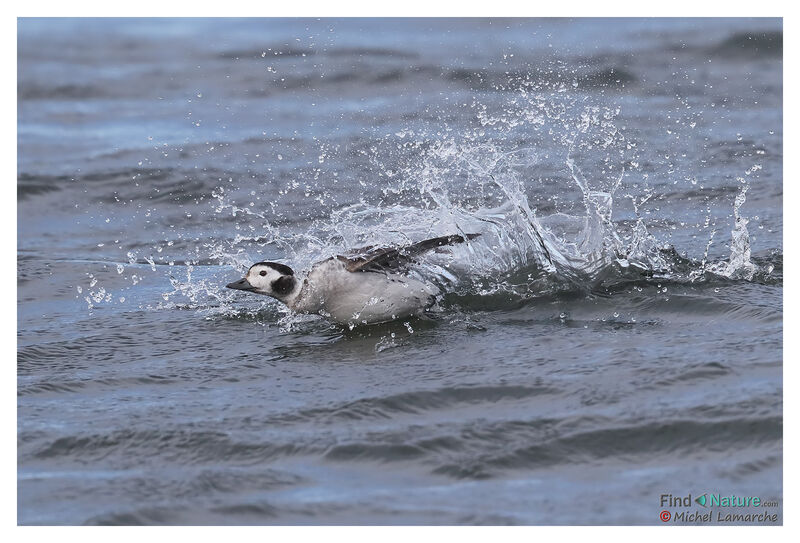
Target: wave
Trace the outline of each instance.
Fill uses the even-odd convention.
[[[427,391],[417,391],[375,398],[366,398],[340,405],[314,409],[269,418],[269,424],[290,424],[306,422],[332,422],[338,420],[373,420],[390,419],[395,416],[405,414],[419,414],[427,411],[458,407],[468,404],[491,403],[502,401],[517,400],[558,393],[558,391],[545,387],[515,386],[474,386],[466,387],[445,388]]]
[[[687,459],[714,448],[733,447],[770,453],[779,450],[783,431],[782,418],[778,416],[712,416],[705,412],[703,417],[621,421],[600,416],[542,417],[520,420],[494,420],[482,418],[466,423],[451,423],[445,419],[437,424],[388,430],[381,424],[348,439],[322,431],[282,439],[280,434],[259,436],[257,440],[244,440],[224,432],[184,430],[118,430],[110,433],[60,437],[42,444],[28,441],[19,454],[28,461],[58,459],[64,466],[102,460],[107,465],[127,469],[140,465],[142,457],[160,458],[164,463],[179,460],[183,466],[202,470],[213,464],[215,470],[262,464],[291,457],[308,456],[329,462],[411,462],[426,466],[433,473],[457,479],[486,479],[513,470],[550,468],[558,465],[590,462],[610,457],[617,459],[679,455]],[[206,478],[199,482],[217,492],[235,484],[215,477],[210,481]],[[268,473],[269,485],[295,484],[300,478]],[[313,422],[328,428],[330,420],[318,416]]]
[[[763,417],[748,419],[740,418],[714,421],[668,420],[655,423],[603,426],[603,420],[591,419],[590,429],[560,432],[554,437],[547,436],[544,428],[534,427],[529,430],[542,437],[535,444],[514,443],[515,435],[504,421],[485,433],[492,438],[492,447],[496,452],[482,455],[479,459],[468,457],[436,467],[433,472],[456,478],[486,478],[507,470],[547,468],[565,463],[588,462],[609,457],[621,459],[645,456],[651,460],[658,455],[672,456],[678,452],[685,458],[715,447],[769,447],[779,445],[782,438],[782,417]],[[502,435],[513,436],[503,440]]]
[[[769,58],[782,57],[783,53],[783,31],[764,31],[762,32],[741,32],[733,34],[717,45],[712,48],[710,52],[716,55],[735,59],[744,57],[747,58]]]
[[[61,437],[39,446],[27,455],[34,459],[66,458],[81,463],[93,460],[106,459],[115,454],[119,462],[137,464],[142,456],[160,457],[166,460],[180,458],[182,462],[192,464],[222,461],[232,463],[266,462],[276,458],[324,451],[324,446],[309,444],[240,441],[223,432],[161,429],[147,430],[128,429],[102,434],[92,434]]]
[[[237,75],[236,85],[242,95],[251,98],[263,98],[301,90],[344,89],[360,92],[364,85],[403,88],[444,84],[456,91],[463,90],[515,93],[522,86],[553,89],[588,90],[604,89],[620,90],[638,82],[639,78],[632,68],[622,65],[585,65],[565,71],[552,69],[549,64],[530,63],[511,69],[507,66],[496,69],[481,67],[464,68],[413,62],[418,59],[416,53],[377,49],[343,49],[329,52],[331,62],[337,62],[323,78],[300,69],[285,71],[270,68],[264,76],[256,77],[249,71]],[[163,74],[154,72],[142,75],[135,93],[128,82],[105,82],[101,85],[81,84],[50,84],[45,80],[23,80],[18,85],[19,101],[41,101],[60,100],[79,101],[135,99],[148,92],[147,79],[161,80]],[[233,51],[220,56],[227,61],[267,61],[260,52]],[[300,50],[285,50],[278,57],[311,55]],[[348,63],[348,58],[357,59]]]
[[[358,58],[371,57],[382,58],[415,59],[419,57],[418,53],[412,51],[375,47],[337,47],[321,50],[312,47],[302,48],[297,48],[284,45],[271,45],[260,49],[232,50],[221,52],[218,57],[228,60],[255,60],[259,61],[268,60],[277,57],[299,57],[322,56],[334,58],[340,57],[349,58]]]

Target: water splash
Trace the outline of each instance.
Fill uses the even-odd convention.
[[[378,139],[370,149],[374,182],[359,181],[364,190],[354,203],[335,207],[302,225],[286,222],[275,197],[266,209],[240,204],[222,184],[211,193],[212,216],[225,224],[234,221],[235,234],[195,248],[196,257],[187,261],[182,274],[170,270],[171,291],[165,292],[162,308],[186,307],[217,315],[259,315],[276,304],[266,298],[245,302],[224,290],[225,280],[213,275],[197,278],[192,271],[199,260],[215,263],[220,270],[244,271],[254,260],[284,260],[298,271],[308,269],[314,262],[364,246],[401,245],[440,235],[475,233],[482,235],[469,243],[423,256],[412,274],[448,292],[466,296],[489,296],[500,293],[529,298],[567,291],[590,293],[606,285],[651,279],[684,282],[703,281],[710,276],[752,280],[759,268],[751,261],[747,219],[740,213],[749,184],[743,186],[734,205],[735,224],[730,258],[725,262],[707,263],[713,233],[701,263],[678,257],[676,251],[652,235],[640,209],[654,194],[648,186],[645,196],[618,193],[630,178],[647,179],[638,172],[638,149],[614,123],[620,109],[584,103],[559,89],[545,93],[526,85],[506,106],[495,111],[473,100],[474,127],[458,132],[409,127]],[[615,220],[615,205],[630,200],[635,221]],[[324,199],[295,181],[293,186],[307,193],[306,199],[322,206]],[[284,318],[282,326],[292,328],[293,317]],[[86,301],[106,300],[97,293]],[[324,155],[335,158],[335,152],[326,148]],[[153,270],[156,262],[146,257]]]
[[[728,261],[718,262],[707,267],[706,271],[721,276],[732,279],[752,280],[759,268],[751,261],[750,237],[747,227],[749,220],[742,215],[740,210],[746,201],[746,194],[749,189],[749,184],[744,183],[741,188],[735,200],[734,207],[734,228],[732,232],[731,253]]]

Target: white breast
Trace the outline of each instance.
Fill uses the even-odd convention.
[[[300,294],[291,306],[293,310],[303,312],[318,313],[342,324],[371,324],[389,321],[420,313],[430,304],[431,297],[437,293],[436,289],[417,280],[401,275],[370,272],[348,272],[341,261],[333,258],[317,264],[310,271]]]

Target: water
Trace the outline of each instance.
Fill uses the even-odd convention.
[[[18,522],[26,524],[660,524],[660,496],[712,493],[760,496],[782,524],[782,22],[774,19],[474,20],[21,20],[18,29]],[[410,242],[456,232],[482,233],[470,243],[424,257],[414,273],[446,293],[426,317],[351,330],[312,316],[291,316],[276,301],[223,289],[255,260],[280,260],[301,271],[319,259],[364,245]]]

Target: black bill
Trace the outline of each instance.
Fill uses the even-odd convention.
[[[226,287],[228,288],[240,290],[249,291],[254,290],[254,287],[248,282],[246,278],[241,279],[241,280],[227,284]]]

